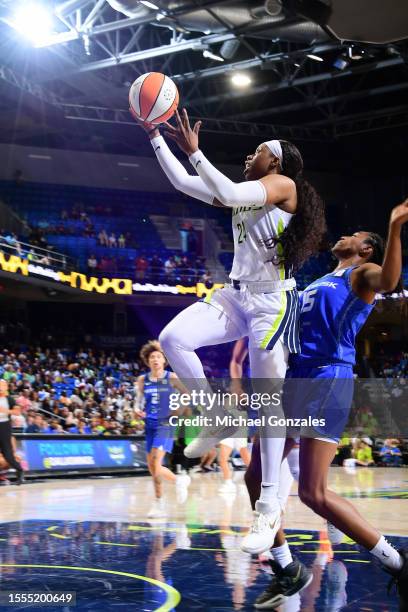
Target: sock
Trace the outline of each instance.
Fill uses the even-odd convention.
[[[230,478],[231,479],[226,479],[224,480],[224,484],[232,484],[232,479]]]
[[[282,457],[285,443],[285,439],[260,436],[260,442],[262,477],[262,483],[260,501],[268,503],[275,509],[280,503],[277,498],[278,494]]]
[[[292,487],[293,479],[289,466],[287,459],[282,462],[281,466],[279,483],[278,494],[278,500],[283,511],[285,507],[289,495]]]
[[[285,601],[284,606],[284,611],[287,612],[298,612],[301,608],[301,598],[300,593],[295,593],[295,594],[291,596]]]
[[[274,560],[283,568],[290,564],[293,560],[288,543],[286,541],[284,544],[278,547],[272,547],[271,551]]]
[[[381,536],[375,547],[369,551],[369,552],[381,562],[381,564],[390,569],[397,571],[401,569],[403,565],[403,561],[402,558],[396,549],[386,540],[384,536]]]
[[[294,447],[289,453],[286,459],[287,459],[288,465],[293,478],[297,483],[299,480],[299,475],[300,471],[299,464],[299,447]]]
[[[273,507],[279,504],[278,499],[278,494],[279,484],[277,483],[262,482],[261,488],[261,492],[259,500],[269,504]]]

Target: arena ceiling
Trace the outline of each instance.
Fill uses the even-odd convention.
[[[182,102],[193,116],[203,118],[207,135],[243,137],[277,136],[305,142],[327,142],[374,133],[403,134],[408,124],[408,11],[404,0],[332,0],[202,1],[71,0],[41,3],[53,15],[49,33],[45,31],[44,20],[25,29],[17,22],[16,11],[19,4],[16,0],[0,0],[0,101],[1,141],[21,144],[136,154],[145,151],[127,111],[127,98],[130,85],[140,74],[150,71],[163,71],[175,80],[180,90]],[[234,87],[230,80],[237,74],[247,75],[252,82],[246,87]]]

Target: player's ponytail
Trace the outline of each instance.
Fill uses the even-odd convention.
[[[274,239],[274,246],[280,244],[279,255],[276,255],[274,263],[278,264],[284,261],[285,267],[295,273],[305,262],[308,258],[319,253],[326,245],[327,228],[326,223],[324,202],[314,188],[303,176],[303,159],[297,147],[288,141],[280,140],[283,156],[281,173],[295,181],[297,192],[297,208],[296,213],[280,237]]]

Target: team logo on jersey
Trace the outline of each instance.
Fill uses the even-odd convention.
[[[263,206],[255,207],[248,207],[242,206],[244,207],[238,207],[233,209],[232,215],[233,217],[239,214],[245,213],[248,212],[255,212],[263,208]]]
[[[316,284],[311,285],[311,287],[321,287],[319,286],[327,287],[335,289],[337,288],[338,284],[333,282],[327,281],[323,281],[325,282],[314,283]]]

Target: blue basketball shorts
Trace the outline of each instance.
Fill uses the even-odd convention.
[[[283,389],[282,403],[287,425],[287,436],[294,438],[299,436],[316,438],[338,443],[347,425],[352,404],[354,385],[353,369],[351,365],[341,364],[333,364],[320,366],[295,363],[288,369]]]
[[[153,447],[168,453],[172,452],[174,443],[174,428],[167,425],[160,425],[154,426],[148,425],[145,430],[146,442],[146,452],[149,454]]]

